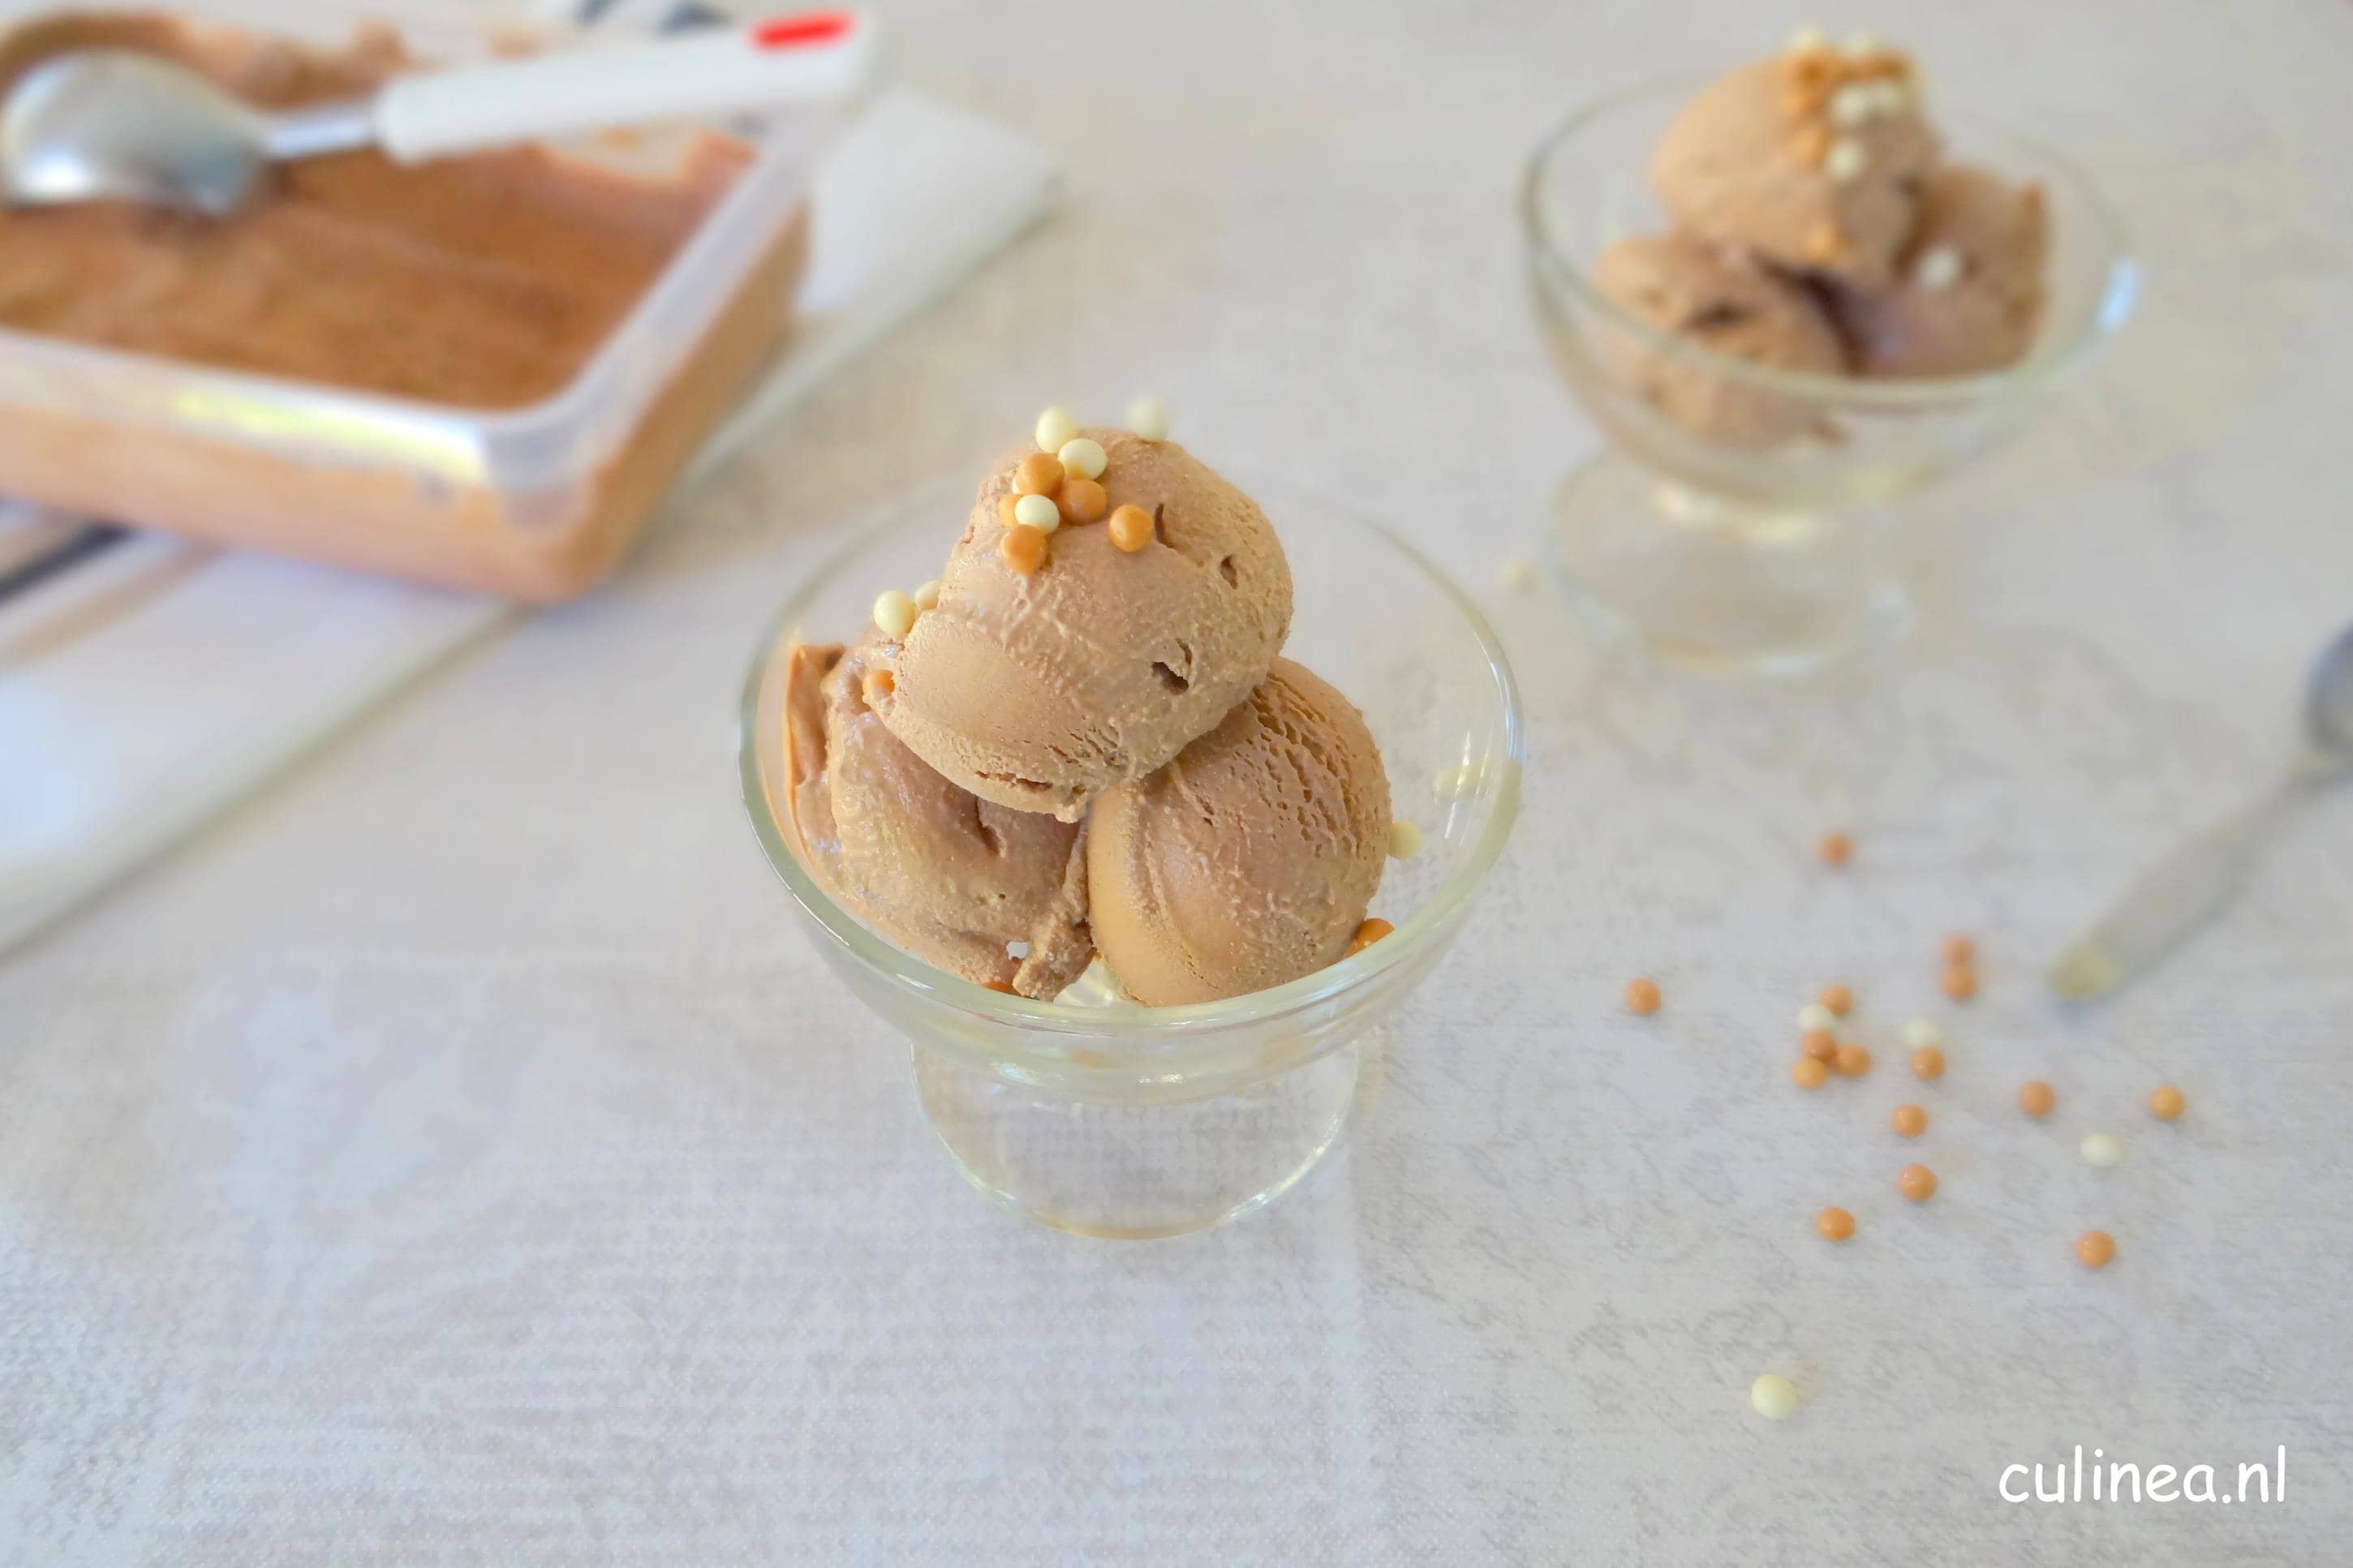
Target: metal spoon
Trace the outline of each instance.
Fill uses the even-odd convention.
[[[57,56],[20,77],[0,109],[0,195],[15,205],[47,205],[113,197],[221,216],[250,197],[270,163],[375,145],[397,163],[410,163],[622,125],[765,110],[842,98],[862,85],[873,59],[873,26],[856,12],[813,12],[645,43],[585,48],[395,78],[368,97],[283,113],[257,110],[178,64],[132,50],[91,49]]]
[[[2309,676],[2302,749],[2278,784],[2262,797],[2180,849],[2141,879],[2105,918],[2063,953],[2046,978],[2051,989],[2065,1001],[2089,1001],[2105,995],[2147,968],[2228,902],[2297,812],[2321,786],[2353,774],[2353,628],[2348,628],[2324,650]]]

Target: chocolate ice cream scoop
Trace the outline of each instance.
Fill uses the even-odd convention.
[[[1083,826],[979,800],[936,773],[891,735],[867,703],[870,682],[880,685],[879,633],[870,630],[856,646],[796,647],[788,655],[786,751],[795,846],[810,872],[851,911],[919,958],[982,985],[1007,986],[1026,996],[1050,1000],[1073,981],[1091,961]],[[1026,957],[1012,957],[1008,943],[1027,943]]]
[[[1269,521],[1250,498],[1173,443],[1098,427],[1077,435],[1100,446],[1104,461],[1087,511],[1115,521],[1132,506],[1152,523],[1136,550],[1118,542],[1112,521],[1065,520],[1045,540],[1044,560],[1024,571],[1007,559],[1008,520],[999,508],[1018,492],[1021,462],[1040,463],[1039,453],[1015,453],[989,473],[940,581],[938,598],[891,655],[896,688],[879,709],[891,731],[938,772],[987,802],[1074,821],[1099,793],[1153,772],[1216,724],[1261,680],[1288,631],[1293,602],[1289,567]]]
[[[1594,281],[1602,293],[1649,324],[1703,348],[1768,366],[1828,375],[1844,371],[1842,347],[1827,314],[1806,289],[1773,273],[1748,257],[1685,234],[1620,240],[1600,254]],[[1804,402],[1736,381],[1701,363],[1663,352],[1622,331],[1609,341],[1609,352],[1619,379],[1674,421],[1699,434],[1738,446],[1767,446],[1798,433],[1812,416]]]
[[[1378,750],[1361,715],[1337,690],[1296,663],[1277,658],[1266,680],[1240,706],[1158,772],[1101,795],[1090,815],[1087,858],[1095,941],[1117,981],[1136,1000],[1155,1006],[1210,1001],[1280,985],[1343,958],[1380,881],[1392,819],[1388,784]]]
[[[1908,60],[1892,52],[1847,53],[1812,44],[1735,68],[1705,88],[1671,125],[1652,157],[1651,180],[1676,225],[1720,243],[1746,247],[1781,266],[1870,284],[1886,283],[1915,225],[1921,179],[1936,159],[1939,139],[1919,111]]]
[[[2049,241],[2046,201],[2040,185],[2016,185],[1978,166],[1949,163],[1926,179],[1921,223],[1905,258],[1901,279],[1884,288],[1843,288],[1833,291],[1835,310],[1855,348],[1862,374],[1883,377],[1954,376],[1995,371],[2018,362],[2031,344],[2044,301]]]

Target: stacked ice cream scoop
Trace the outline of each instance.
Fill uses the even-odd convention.
[[[1620,240],[1598,259],[1596,286],[1651,326],[1726,354],[1792,371],[1873,377],[1940,377],[1994,371],[2021,359],[2031,342],[2043,300],[2048,243],[2044,193],[1968,164],[1941,162],[1941,140],[1922,111],[1916,71],[1908,58],[1862,37],[1835,47],[1809,30],[1778,56],[1741,66],[1706,87],[1669,127],[1651,160],[1651,181],[1676,228],[1667,236]],[[1644,395],[1672,418],[1704,434],[1745,445],[1766,445],[1792,436],[1804,411],[1791,401],[1754,395],[1661,354],[1630,368]]]
[[[916,956],[987,987],[1050,999],[1079,976],[1097,952],[1125,994],[1153,1006],[1208,1001],[1274,986],[1346,957],[1388,928],[1366,917],[1393,840],[1388,786],[1378,750],[1358,710],[1310,671],[1280,657],[1293,614],[1290,569],[1271,524],[1250,498],[1170,441],[1156,405],[1138,405],[1128,429],[1081,428],[1059,408],[1039,417],[1035,446],[991,469],[937,583],[878,598],[873,625],[852,645],[793,649],[787,708],[794,827],[803,862],[840,902]]]

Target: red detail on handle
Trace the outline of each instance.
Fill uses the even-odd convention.
[[[855,25],[853,16],[845,11],[804,14],[773,20],[754,26],[749,35],[754,47],[763,49],[786,49],[834,41],[848,35]]]

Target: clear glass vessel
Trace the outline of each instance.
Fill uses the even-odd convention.
[[[1524,754],[1519,701],[1501,646],[1472,603],[1401,536],[1323,497],[1244,479],[1280,532],[1299,592],[1287,654],[1330,680],[1361,708],[1385,756],[1397,815],[1422,827],[1424,847],[1411,861],[1391,860],[1373,910],[1397,930],[1362,953],[1281,987],[1214,1004],[1148,1009],[1121,999],[1098,964],[1053,1004],[994,993],[923,963],[859,921],[814,880],[788,846],[784,714],[786,655],[794,643],[845,641],[865,623],[877,591],[935,577],[972,502],[971,483],[940,484],[849,529],[852,543],[796,592],[757,648],[742,699],[741,787],[760,843],[832,967],[875,1016],[912,1042],[917,1100],[965,1176],[976,1186],[1044,1224],[1082,1234],[1137,1239],[1203,1229],[1267,1202],[1294,1184],[1344,1137],[1370,1064],[1397,1034],[1399,1008],[1445,949],[1499,856],[1516,814]]]
[[[1639,89],[1576,111],[1538,145],[1523,174],[1519,208],[1535,306],[1556,363],[1612,447],[1566,479],[1556,495],[1551,526],[1556,564],[1572,599],[1614,631],[1630,633],[1668,661],[1712,672],[1798,675],[1892,637],[1908,619],[1908,596],[1893,563],[1882,510],[1948,475],[2016,430],[2061,376],[2082,364],[2129,314],[2138,280],[2119,219],[2079,169],[2052,151],[1965,115],[1935,110],[1951,158],[1983,164],[2013,180],[2040,182],[2047,195],[2051,237],[2049,294],[2035,344],[2019,363],[1992,374],[1938,379],[1862,379],[1782,370],[1727,355],[1655,328],[1602,295],[1592,281],[1596,259],[1612,242],[1672,227],[1650,186],[1647,165],[1663,131],[1708,79],[1695,76]],[[1739,446],[1685,428],[1642,395],[1631,367],[1646,364],[1771,416],[1762,423],[1803,433],[1771,446]]]

